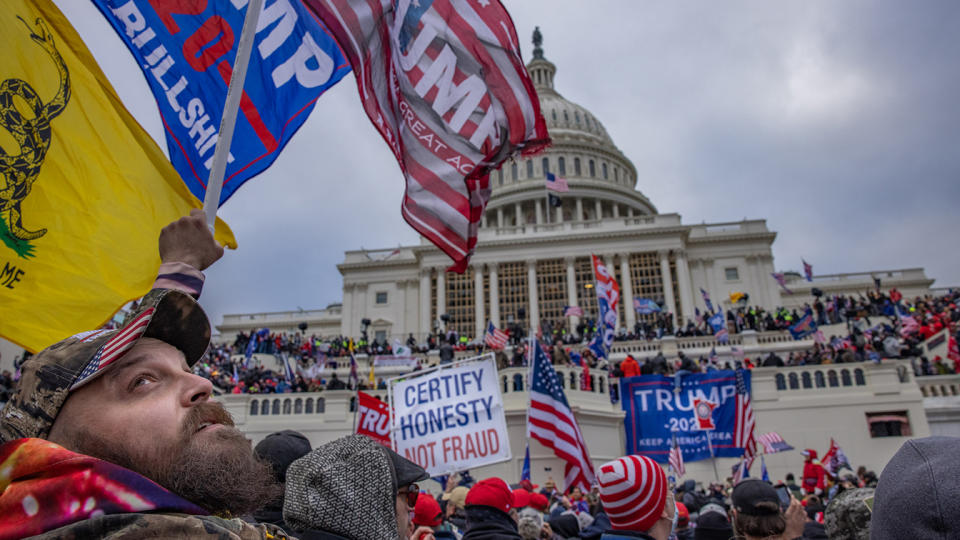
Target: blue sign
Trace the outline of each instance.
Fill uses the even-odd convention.
[[[216,144],[228,86],[245,16],[247,0],[216,0],[200,2],[161,2],[146,0],[92,0],[112,25],[140,65],[157,102],[165,132],[170,160],[192,193],[203,201]],[[298,0],[267,0],[259,19],[220,199],[221,205],[245,182],[268,167],[306,119],[318,97],[350,71],[350,64],[322,22]]]
[[[789,331],[794,339],[797,340],[802,339],[817,332],[817,328],[812,311],[807,311],[804,316],[798,319],[796,323],[788,328]]]
[[[667,463],[674,434],[685,462],[711,458],[711,445],[715,457],[741,457],[744,448],[733,446],[736,414],[736,379],[734,371],[725,370],[683,376],[680,392],[675,392],[673,377],[650,375],[620,379],[621,403],[625,412],[626,454],[641,454],[662,463]],[[716,429],[708,431],[699,431],[694,405],[698,399],[718,404],[711,413]],[[748,395],[751,387],[751,373],[745,369],[744,381]]]

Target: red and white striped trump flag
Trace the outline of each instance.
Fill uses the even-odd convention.
[[[528,414],[528,431],[530,436],[554,451],[555,455],[566,462],[565,471],[565,491],[577,486],[586,493],[596,482],[595,472],[579,427],[565,397],[559,378],[550,361],[546,356],[539,343],[535,342],[530,384],[530,408]]]
[[[529,154],[539,151],[550,142],[535,90],[521,59],[516,32],[510,16],[498,0],[475,2],[460,0],[303,0],[329,27],[352,65],[365,111],[393,151],[406,178],[406,190],[401,209],[404,220],[454,260],[453,271],[463,272],[476,244],[478,226],[490,195],[489,172],[516,153]]]

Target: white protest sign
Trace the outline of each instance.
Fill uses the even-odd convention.
[[[508,460],[511,455],[501,394],[497,381],[496,363],[492,354],[427,371],[424,375],[390,383],[394,414],[392,418],[392,437],[397,452],[402,456],[420,465],[432,476],[436,476]]]

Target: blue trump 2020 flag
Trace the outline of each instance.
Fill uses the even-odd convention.
[[[739,457],[743,455],[743,448],[734,446],[734,433],[736,421],[736,377],[734,371],[722,370],[683,376],[680,392],[674,392],[674,378],[657,375],[650,375],[620,379],[621,403],[625,413],[626,448],[624,453],[645,455],[661,463],[667,463],[674,434],[685,463],[711,458],[711,446],[716,457]],[[701,407],[703,413],[709,415],[715,427],[712,431],[700,431],[695,409],[698,398],[717,405],[710,412],[708,407]],[[744,383],[749,394],[751,387],[751,373],[744,369]]]
[[[812,311],[807,311],[796,323],[788,328],[788,329],[795,341],[816,333],[817,328]]]
[[[214,0],[199,2],[161,2],[146,0],[92,0],[115,29],[141,67],[158,105],[165,132],[170,160],[192,193],[203,201],[217,139],[229,82],[245,16],[247,0]],[[220,198],[221,205],[245,182],[268,167],[306,119],[320,95],[350,71],[349,63],[323,23],[298,0],[266,0],[258,23]]]

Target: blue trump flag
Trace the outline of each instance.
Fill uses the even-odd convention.
[[[661,463],[667,463],[674,434],[685,463],[711,458],[710,446],[717,457],[741,457],[744,449],[733,446],[736,414],[736,379],[734,370],[717,370],[684,376],[680,392],[674,392],[674,378],[657,375],[649,375],[620,379],[621,404],[625,412],[626,454],[645,455]],[[695,411],[697,400],[711,402],[716,407],[700,407],[701,411],[706,410],[716,429],[702,431]],[[751,386],[751,373],[745,369],[744,382],[749,393]],[[710,444],[706,441],[709,433]]]
[[[807,311],[804,316],[797,320],[795,324],[789,327],[789,331],[795,340],[799,340],[816,333],[817,328],[812,311]]]
[[[526,480],[531,481],[531,468],[529,450],[529,443],[526,447],[524,461],[522,467],[520,479],[521,481]]]
[[[148,0],[92,0],[115,29],[141,67],[158,105],[165,132],[170,160],[191,192],[203,201],[226,97],[247,6],[247,0],[218,0],[199,2],[160,2]],[[268,167],[306,119],[320,95],[350,71],[349,63],[323,23],[298,0],[266,0],[259,19],[220,198],[221,205],[245,182]]]

